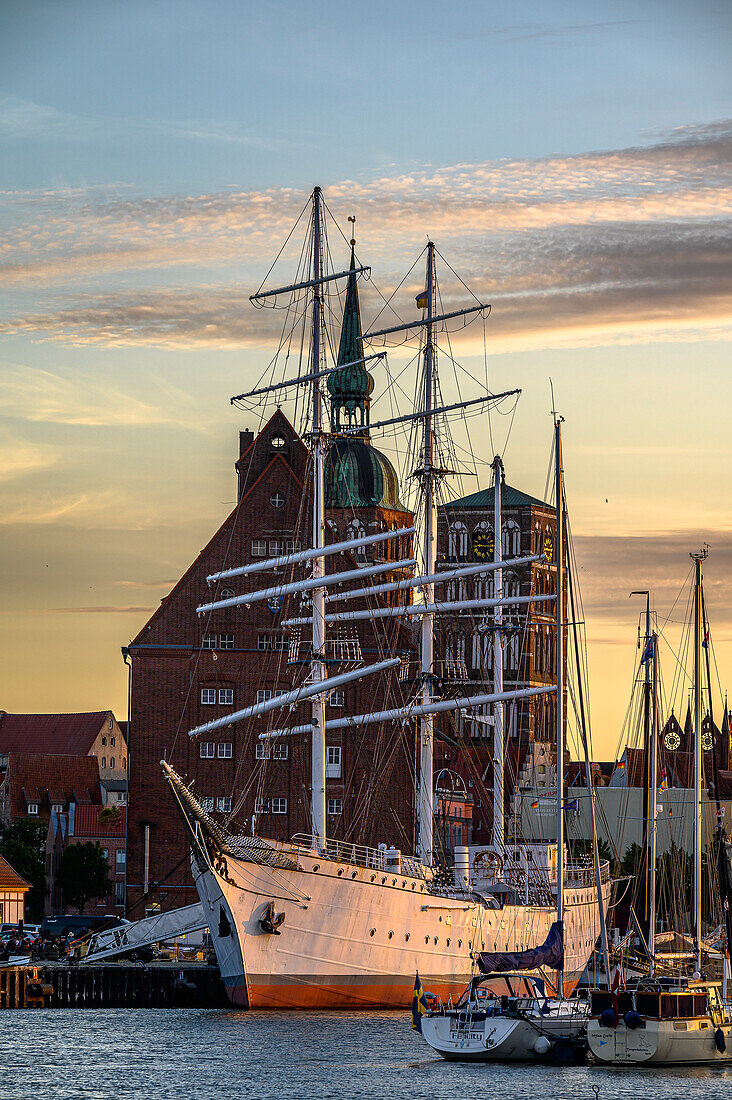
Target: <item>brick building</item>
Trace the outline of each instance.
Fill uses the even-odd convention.
[[[11,753],[97,757],[99,768],[99,775],[107,793],[105,800],[116,803],[126,801],[127,749],[124,723],[119,724],[111,710],[95,712],[46,714],[16,714],[0,711],[0,770],[6,756]]]
[[[25,896],[31,888],[29,883],[18,874],[4,857],[0,854],[0,923],[17,924],[25,919]]]
[[[187,730],[298,685],[310,671],[310,627],[286,631],[281,622],[309,611],[303,594],[215,610],[198,619],[196,605],[307,576],[307,565],[260,572],[207,588],[206,575],[234,566],[283,555],[311,546],[310,456],[306,445],[279,408],[257,434],[241,431],[237,463],[238,504],[125,652],[131,662],[130,789],[128,844],[128,906],[139,907],[143,894],[165,879],[158,901],[168,909],[196,900],[187,868],[188,845],[158,764],[164,756],[189,781],[212,813],[242,829],[282,839],[310,831],[310,745],[307,736],[259,742],[260,731],[309,720],[307,704],[290,716],[280,710],[190,741]],[[328,543],[411,526],[413,516],[400,502],[398,479],[389,461],[370,444],[368,425],[372,378],[358,360],[363,358],[355,275],[349,280],[338,359],[345,369],[328,376],[332,428],[325,468]],[[413,850],[414,729],[392,724],[347,729],[327,736],[327,826],[331,837],[375,845],[383,840]],[[414,650],[412,632],[397,619],[329,626],[326,658],[330,674],[399,653],[409,671]],[[411,689],[394,669],[331,692],[326,711],[328,719],[384,707],[400,706]],[[327,557],[327,572],[410,557],[412,536],[403,536],[370,546],[356,556],[344,553]],[[378,579],[387,581],[397,576],[387,572]]]
[[[52,812],[46,846],[46,870],[47,890],[45,910],[47,915],[68,912],[57,877],[59,863],[66,849],[75,843],[98,843],[108,863],[112,889],[106,898],[92,899],[85,908],[86,914],[99,915],[123,911],[125,904],[126,844],[126,806],[103,808],[97,805],[71,803],[65,812]]]
[[[66,812],[72,803],[96,807],[98,811],[102,809],[103,801],[97,757],[10,752],[6,757],[5,770],[0,783],[0,821],[5,824],[22,819],[49,821],[52,812]]]
[[[503,570],[503,595],[525,596],[555,592],[555,554],[556,516],[554,507],[507,484],[503,480],[501,550],[504,560],[540,553],[547,559],[516,570]],[[507,703],[504,716],[505,744],[504,776],[507,828],[511,829],[512,794],[540,771],[542,784],[556,778],[556,703],[553,694]],[[504,691],[555,683],[556,629],[553,601],[503,609],[503,669]],[[482,714],[459,714],[451,724],[458,742],[439,744],[440,764],[461,774],[473,798],[471,843],[489,843],[492,835],[493,732],[491,704],[482,707]],[[467,610],[440,617],[436,649],[443,656],[442,675],[448,684],[461,685],[469,695],[491,692],[493,684],[493,660],[492,611]],[[494,490],[490,487],[440,506],[438,517],[438,567],[446,568],[493,561]],[[446,601],[490,598],[494,595],[494,577],[491,572],[450,582],[442,587]]]

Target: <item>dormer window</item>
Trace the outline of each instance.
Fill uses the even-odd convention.
[[[58,803],[54,803],[51,805],[51,809],[53,812],[60,813],[63,811],[63,804]]]
[[[37,816],[39,813],[39,802],[29,802],[27,805],[27,812],[29,816]]]

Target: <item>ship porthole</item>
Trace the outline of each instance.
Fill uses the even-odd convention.
[[[344,872],[344,868],[340,868],[337,873],[339,875],[337,876],[342,876]]]
[[[412,882],[411,887],[412,891],[416,890],[415,889],[415,884],[413,883]]]
[[[402,886],[402,888],[406,888],[406,881],[403,881]]]
[[[460,938],[458,941],[458,947],[461,948],[462,946],[462,941]]]
[[[357,871],[353,871],[351,874],[352,879],[354,879],[356,878],[358,873]]]
[[[437,945],[438,941],[438,937],[435,936],[434,939],[434,944]]]
[[[372,874],[370,880],[372,882],[374,882],[376,877],[375,874]]]
[[[312,870],[315,872],[319,871],[319,866],[321,866],[317,864],[313,866]]]
[[[375,928],[371,928],[369,933],[372,938],[375,934],[376,930]]]
[[[429,944],[429,936],[425,936],[425,944]]]
[[[388,938],[391,939],[392,939],[394,934],[393,931],[394,930],[390,930],[388,934]]]
[[[409,941],[410,937],[410,933],[408,931],[405,935],[405,942]]]
[[[450,938],[447,938],[446,943],[446,944],[449,948],[451,942]]]
[[[397,881],[395,877],[392,881],[392,885],[395,886],[396,886]]]
[[[381,882],[382,880],[382,884],[385,884],[387,880],[385,875],[384,877],[383,875]]]

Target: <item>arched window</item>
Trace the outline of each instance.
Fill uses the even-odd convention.
[[[520,583],[518,575],[511,571],[507,571],[504,576],[503,589],[505,598],[514,597],[518,597],[520,594]]]
[[[460,560],[465,560],[468,552],[468,532],[466,526],[462,522],[456,521],[450,526],[448,534],[448,557]]]
[[[548,561],[552,562],[555,558],[554,551],[554,529],[552,525],[547,523],[544,529],[544,539],[542,549],[542,553],[544,554]]]
[[[486,629],[477,629],[473,631],[472,640],[472,668],[476,671],[484,670],[489,671],[492,667],[493,640],[491,631]]]
[[[502,531],[502,557],[509,558],[517,557],[520,552],[520,529],[518,524],[512,520],[508,520],[503,524]]]
[[[476,576],[474,580],[474,591],[476,599],[489,599],[493,598],[493,572]]]
[[[535,668],[538,675],[543,675],[544,645],[543,626],[536,626],[535,645]]]
[[[345,541],[350,541],[366,537],[366,528],[362,521],[358,519],[352,519],[348,524],[346,528],[346,536]],[[360,546],[354,549],[355,556],[360,559],[365,557],[366,553],[366,547]]]
[[[539,554],[542,552],[542,538],[541,525],[538,521],[534,524],[533,533],[533,554]]]
[[[508,668],[513,671],[517,670],[519,666],[519,636],[518,632],[513,632],[509,637],[507,645],[508,655]]]

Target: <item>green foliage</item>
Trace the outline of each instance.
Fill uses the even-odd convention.
[[[112,886],[107,859],[98,843],[83,842],[69,845],[65,850],[59,864],[58,880],[64,895],[65,902],[75,907],[82,913],[88,901],[93,898],[105,898],[111,892]]]
[[[633,879],[637,879],[643,872],[645,865],[645,854],[643,848],[638,843],[633,842],[626,850],[622,858],[622,867],[625,873]]]
[[[28,922],[39,923],[43,918],[46,888],[45,867],[45,848],[47,829],[46,823],[22,819],[7,826],[0,837],[0,852],[18,874],[31,884],[31,889],[26,895],[25,915]]]
[[[582,859],[593,859],[592,840],[584,838],[571,843],[571,851],[572,859],[578,861]],[[598,837],[598,851],[600,860],[613,863],[615,857],[612,849],[609,843],[603,837]]]

